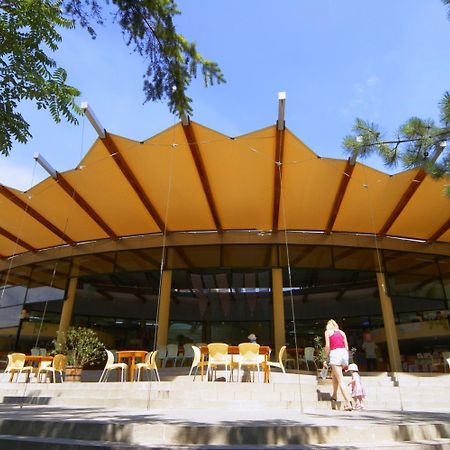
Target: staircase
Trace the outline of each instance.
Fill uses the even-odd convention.
[[[195,448],[254,449],[258,448],[327,449],[450,449],[450,424],[449,413],[450,375],[434,376],[383,373],[367,375],[362,374],[368,394],[365,411],[332,411],[330,403],[331,380],[318,381],[315,376],[307,373],[273,374],[271,384],[211,382],[194,381],[184,375],[166,375],[161,382],[119,383],[82,383],[46,384],[28,383],[0,383],[0,449],[17,450],[144,449],[190,449]]]

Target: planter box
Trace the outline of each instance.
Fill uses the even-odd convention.
[[[67,382],[80,382],[81,380],[82,368],[80,367],[66,367],[64,381]]]

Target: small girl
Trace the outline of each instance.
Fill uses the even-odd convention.
[[[355,409],[358,410],[364,409],[363,401],[366,396],[366,393],[360,377],[358,366],[353,363],[348,366],[347,371],[351,371],[352,378],[350,382],[349,381],[349,386],[351,386],[351,395],[355,404]]]

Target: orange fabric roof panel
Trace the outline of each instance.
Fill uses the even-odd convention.
[[[179,124],[149,139],[136,148],[124,150],[123,155],[140,182],[142,187],[158,212],[162,220],[170,231],[201,230],[211,230],[215,227],[197,170],[181,124]],[[202,136],[196,137],[201,140]]]
[[[87,214],[58,184],[54,179],[48,178],[31,189],[26,193],[31,196],[30,205],[50,222],[72,239],[77,242],[101,239],[108,237],[105,233]],[[62,244],[60,237],[56,237],[59,245]]]
[[[348,232],[357,231],[357,232],[374,234],[379,232],[395,207],[406,189],[415,175],[416,171],[410,171],[391,176],[362,164],[357,163],[355,167],[333,228],[334,231]]]
[[[149,233],[160,231],[159,229],[128,181],[102,142],[98,139],[89,152],[90,156],[84,160],[82,170],[74,170],[63,174],[76,190],[87,202],[108,226],[119,236],[124,236]],[[135,146],[140,145],[136,141]],[[112,140],[116,138],[111,135]],[[122,151],[120,144],[118,148]]]
[[[245,135],[234,138],[227,137],[197,124],[193,124],[195,134],[200,143],[200,151],[211,187],[213,197],[216,203],[221,223],[224,229],[262,229],[267,230],[271,228],[272,212],[271,208],[273,196],[273,176],[275,152],[275,127],[270,127]]]
[[[388,235],[402,236],[419,239],[427,239],[443,224],[450,218],[450,199],[444,195],[444,187],[450,181],[446,179],[435,180],[427,176],[422,182],[399,216],[388,231]]]

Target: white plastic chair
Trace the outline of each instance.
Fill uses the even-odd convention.
[[[450,356],[450,352],[449,352],[445,351],[447,352],[442,352],[442,357],[444,364],[444,372],[446,372],[450,371],[450,362],[449,364]],[[449,367],[446,366],[448,365]]]
[[[270,370],[271,367],[278,368],[284,373],[286,373],[285,368],[283,361],[285,354],[286,350],[286,346],[285,345],[280,348],[278,356],[278,361],[274,362],[272,361],[268,361],[267,364]]]
[[[128,365],[125,363],[114,363],[114,356],[112,352],[108,350],[105,350],[107,354],[107,361],[105,365],[104,369],[100,377],[99,382],[106,382],[109,376],[110,370],[116,370],[121,369],[121,382],[124,382],[126,378],[126,373],[128,369]]]
[[[176,362],[182,357],[178,355],[179,348],[177,344],[167,344],[167,353],[164,362],[164,366],[162,367],[166,367],[168,362],[173,360],[173,367],[176,367]]]
[[[198,368],[203,366],[203,367],[207,365],[207,362],[203,361],[202,363],[201,358],[201,350],[198,346],[191,345],[192,350],[194,355],[193,359],[189,373],[189,376],[191,376],[194,369],[195,369],[195,372],[193,380],[194,382],[198,371]],[[203,382],[203,377],[202,380]]]
[[[167,353],[167,346],[163,344],[160,344],[159,346],[158,344],[156,350],[158,351],[157,355],[157,359],[156,359],[159,364],[160,367],[164,367],[165,365],[165,360]]]
[[[140,380],[140,376],[141,370],[147,371],[151,371],[150,377],[153,372],[155,373],[155,377],[157,381],[160,381],[160,379],[157,367],[156,360],[158,351],[152,351],[147,354],[143,363],[139,363],[135,366],[137,369],[137,375],[136,380],[138,381]],[[148,379],[151,380],[151,378]]]
[[[184,350],[183,355],[181,362],[181,366],[183,366],[185,361],[188,361],[193,360],[194,356],[194,352],[192,346],[192,344],[188,343],[187,343],[183,345]]]
[[[308,371],[310,370],[308,362],[313,363],[317,370],[317,367],[314,356],[314,351],[315,351],[314,347],[305,347],[304,352],[304,356],[303,358],[299,358],[299,363],[304,362]]]

